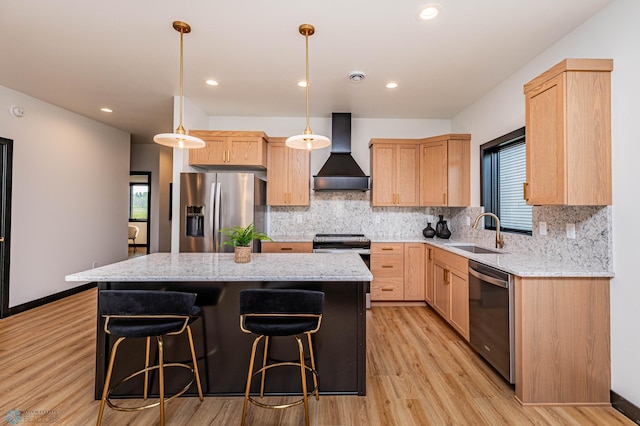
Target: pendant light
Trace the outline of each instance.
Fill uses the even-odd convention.
[[[305,37],[306,45],[306,77],[305,81],[306,101],[306,128],[302,134],[289,137],[285,142],[286,146],[297,149],[307,149],[309,150],[325,148],[331,145],[330,139],[324,136],[313,134],[309,124],[309,58],[308,37],[314,34],[315,30],[314,26],[310,24],[303,24],[299,26],[299,33]]]
[[[183,120],[183,34],[191,32],[191,27],[187,23],[180,21],[173,21],[173,28],[180,33],[180,118],[179,125],[174,133],[164,133],[155,135],[153,139],[158,144],[180,149],[187,148],[191,149],[198,148],[202,148],[206,145],[203,140],[193,136],[188,135],[182,124]]]

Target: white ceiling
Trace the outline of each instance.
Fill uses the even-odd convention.
[[[0,84],[132,133],[134,142],[149,142],[155,133],[172,131],[172,98],[179,93],[179,34],[171,27],[174,20],[189,22],[193,32],[184,36],[184,95],[211,116],[264,116],[305,117],[304,90],[295,84],[305,76],[304,37],[297,32],[299,24],[312,23],[317,31],[309,40],[310,64],[310,116],[329,117],[331,112],[351,112],[355,118],[451,118],[613,0],[437,0],[444,10],[435,21],[420,22],[414,17],[420,7],[431,0],[182,0],[0,0]],[[366,79],[360,84],[351,83],[346,76],[354,70],[365,71]],[[214,78],[221,83],[216,88],[204,84],[206,78]],[[400,85],[392,91],[383,86],[392,79]],[[107,105],[115,111],[108,115],[98,109]]]

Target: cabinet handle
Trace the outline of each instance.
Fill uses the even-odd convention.
[[[287,204],[287,193],[284,193],[283,195],[284,199],[283,197],[283,203],[286,204]]]
[[[446,197],[447,194],[445,193],[443,193],[442,202],[443,205],[446,205],[447,204]]]
[[[428,250],[428,260],[432,260],[433,259],[432,256],[432,249],[430,248],[426,249]]]
[[[528,201],[530,199],[527,196],[527,192],[528,182],[523,182],[523,197],[525,201]]]
[[[227,150],[227,162],[231,162],[230,157],[230,150]]]
[[[281,247],[281,250],[284,251],[291,251],[294,249],[291,247]]]
[[[394,249],[391,247],[384,247],[382,248],[381,249],[381,250],[386,251],[391,251]]]
[[[397,204],[400,205],[400,194],[397,194]]]
[[[382,287],[382,289],[381,290],[386,292],[390,291],[394,291],[394,288],[392,287]]]
[[[292,200],[292,196],[290,192],[288,195],[289,200],[289,204],[291,204]]]
[[[393,268],[393,265],[381,265],[382,268]]]
[[[443,271],[443,277],[444,283],[445,285],[449,285],[449,281],[448,276],[449,271],[445,269]]]

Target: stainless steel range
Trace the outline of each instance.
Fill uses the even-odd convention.
[[[369,269],[370,266],[370,256],[371,240],[362,234],[316,234],[313,240],[313,253],[358,253]],[[366,308],[370,309],[370,287],[367,285],[366,294]]]

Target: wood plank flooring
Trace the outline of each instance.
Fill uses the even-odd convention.
[[[311,424],[317,426],[342,425],[634,425],[631,421],[611,407],[523,407],[515,401],[513,390],[471,350],[469,346],[428,307],[375,307],[367,313],[367,397],[321,395],[320,401],[310,401]],[[40,423],[81,426],[95,424],[99,402],[93,399],[96,291],[93,289],[0,321],[0,423],[11,409],[20,411],[23,423]],[[242,408],[242,398],[206,398],[202,404],[197,398],[180,398],[167,404],[166,414],[168,425],[239,425]],[[304,416],[302,407],[279,411],[259,409],[250,405],[247,425],[301,425]],[[135,413],[119,412],[106,408],[103,425],[154,425],[158,420],[157,408]]]

